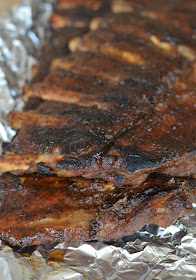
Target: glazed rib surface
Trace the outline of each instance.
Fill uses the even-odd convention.
[[[31,86],[25,88],[24,99],[39,97],[41,104],[31,110],[12,113],[9,117],[11,125],[19,131],[12,143],[5,150],[5,155],[0,160],[0,167],[2,171],[11,171],[17,174],[36,172],[44,170],[43,166],[52,174],[57,174],[61,176],[81,176],[85,178],[99,178],[110,181],[118,185],[127,184],[138,184],[145,180],[149,173],[156,171],[177,176],[190,176],[195,177],[195,123],[194,119],[195,109],[195,65],[192,61],[194,57],[194,41],[190,28],[189,32],[177,31],[175,26],[169,31],[167,22],[159,28],[160,22],[155,18],[150,18],[143,14],[134,13],[128,14],[110,15],[100,21],[95,30],[89,32],[82,37],[71,40],[69,44],[73,53],[66,56],[55,58],[51,57],[51,66],[49,74],[41,82],[33,82]],[[155,43],[149,35],[150,30],[161,41],[172,47],[164,49]],[[184,46],[184,53],[178,52],[179,46]],[[172,49],[175,45],[173,41],[178,45],[176,50]],[[172,40],[167,40],[166,33]],[[140,31],[136,35],[135,28]],[[187,127],[187,121],[192,125]]]
[[[169,226],[176,218],[193,212],[192,203],[195,199],[196,191],[195,182],[190,180],[176,180],[168,178],[151,177],[137,188],[133,188],[133,186],[125,186],[117,189],[113,184],[94,180],[86,180],[74,178],[67,179],[54,176],[44,176],[36,175],[32,176],[14,177],[6,174],[0,177],[1,195],[0,220],[1,221],[0,234],[1,238],[13,245],[24,246],[49,242],[56,242],[75,240],[105,240],[116,239],[120,236],[131,234],[140,229],[147,223],[153,223],[162,226]]]
[[[149,85],[149,95],[141,99],[137,91],[142,90],[146,84],[134,88],[135,81],[128,80],[122,87],[123,95],[116,99],[112,92],[120,93],[120,86],[113,87],[108,97],[104,96],[104,87],[101,96],[94,90],[95,99],[89,93],[85,94],[87,102],[96,101],[100,109],[93,107],[91,103],[86,103],[86,107],[78,105],[79,99],[75,104],[52,101],[43,101],[36,110],[28,110],[24,112],[15,112],[10,115],[10,122],[15,129],[20,129],[16,137],[11,144],[7,146],[4,157],[0,160],[0,167],[6,171],[13,171],[17,174],[22,174],[26,172],[41,172],[45,170],[42,166],[46,167],[47,172],[54,173],[63,176],[82,176],[86,178],[99,178],[112,182],[117,185],[130,184],[138,184],[145,180],[149,173],[156,171],[174,176],[188,176],[195,177],[195,135],[195,110],[194,106],[195,98],[194,92],[189,94],[186,90],[178,93],[177,97],[173,94],[158,93],[152,96],[150,89],[159,91],[157,87]],[[124,93],[123,86],[125,89],[128,83],[130,87],[130,94]],[[149,112],[152,101],[154,109]],[[133,102],[136,95],[138,99]],[[89,86],[85,84],[87,91]],[[65,93],[65,99],[69,97]],[[131,95],[132,89],[135,94]]]

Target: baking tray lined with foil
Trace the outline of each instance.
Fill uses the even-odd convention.
[[[20,248],[11,248],[2,243],[2,248],[0,252],[0,279],[69,279],[181,279],[195,279],[196,271],[196,215],[192,215],[178,220],[171,226],[165,229],[152,225],[147,225],[140,231],[131,236],[124,237],[115,242],[108,243],[98,242],[77,242],[54,244],[43,244],[39,246],[19,249]],[[16,108],[22,110],[24,104],[21,97],[22,87],[32,78],[31,68],[37,62],[36,58],[40,52],[43,41],[46,37],[47,31],[47,23],[52,10],[52,1],[31,1],[26,1],[7,14],[1,17],[0,22],[0,143],[9,142],[16,133],[7,124],[6,117],[9,112]]]

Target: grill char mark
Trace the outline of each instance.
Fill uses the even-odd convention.
[[[41,83],[36,83],[29,87],[25,87],[25,99],[35,96],[39,96],[46,100],[51,100],[80,105],[84,107],[92,107],[96,106],[103,110],[108,110],[112,111],[114,115],[120,115],[132,112],[137,109],[145,111],[151,102],[150,99],[153,94],[156,95],[161,89],[161,85],[151,83],[143,79],[129,78],[116,85],[112,85],[106,80],[96,77],[73,73],[59,69],[47,76],[47,78]]]
[[[113,130],[113,136],[110,141],[105,138],[101,150],[97,149],[99,145],[101,149],[101,142],[95,142],[98,146],[91,145],[87,141],[84,152],[78,153],[76,157],[71,153],[64,155],[61,149],[63,142],[59,147],[59,153],[53,156],[53,162],[50,161],[50,152],[45,160],[45,164],[55,173],[62,176],[82,176],[86,178],[91,178],[95,177],[110,181],[118,185],[127,184],[131,182],[137,185],[144,181],[150,172],[157,171],[175,176],[191,176],[195,177],[196,172],[194,167],[195,153],[195,140],[196,142],[194,115],[194,95],[189,95],[190,101],[187,97],[187,94],[181,92],[181,96],[170,95],[166,98],[165,94],[156,97],[154,111],[152,114],[141,117],[137,120],[138,123],[128,129],[123,131],[125,123],[122,124],[121,136]],[[41,104],[40,109],[43,114],[46,107],[46,114],[53,113],[55,116],[54,106],[49,107],[50,102]],[[43,162],[42,158],[34,160],[28,171],[37,170],[36,163]],[[58,105],[56,111],[60,116],[61,112],[59,105],[64,109],[63,104],[57,102]],[[98,111],[96,111],[95,118],[93,121],[96,129],[97,123]],[[72,112],[72,117],[74,114],[73,105],[69,105]],[[103,126],[103,132],[107,118],[102,121]],[[84,116],[88,109],[83,108]],[[114,116],[114,128],[117,119]],[[36,153],[37,146],[35,145],[34,153]],[[109,114],[107,119],[111,121]],[[187,120],[189,120],[189,126],[187,126]],[[75,113],[78,112],[75,106]],[[19,169],[18,172],[25,172]],[[117,127],[119,127],[119,123],[116,123]],[[79,121],[75,126],[78,127]],[[22,147],[24,149],[24,141]],[[98,137],[97,140],[102,140]],[[29,145],[26,145],[28,150]],[[12,160],[14,161],[14,154]],[[26,159],[28,163],[28,156]]]
[[[131,182],[137,184],[146,178],[149,172],[156,170],[160,172],[169,172],[168,169],[178,167],[174,174],[182,174],[181,170],[186,158],[191,167],[194,156],[194,137],[192,143],[185,144],[186,137],[180,135],[186,127],[186,123],[182,121],[182,127],[176,131],[167,127],[167,121],[164,121],[163,115],[168,116],[168,121],[176,119],[170,126],[176,128],[176,123],[181,121],[181,115],[192,123],[193,110],[188,113],[182,112],[180,108],[185,104],[187,109],[191,108],[190,95],[194,85],[187,86],[186,79],[182,79],[181,74],[187,77],[189,73],[188,68],[193,69],[193,65],[183,59],[174,57],[170,58],[159,50],[154,50],[149,40],[134,36],[131,41],[124,32],[113,34],[109,31],[103,31],[103,25],[101,31],[107,35],[107,40],[113,45],[127,41],[135,47],[130,47],[125,43],[125,48],[143,47],[145,51],[136,50],[137,54],[146,55],[153,60],[153,69],[144,65],[129,64],[119,58],[91,52],[77,52],[66,57],[53,60],[52,68],[57,69],[45,79],[43,83],[34,85],[32,90],[33,94],[37,91],[37,96],[55,100],[56,96],[66,103],[78,105],[84,97],[82,106],[94,111],[95,117],[99,118],[98,109],[92,106],[96,105],[101,110],[104,117],[100,123],[93,120],[89,122],[86,117],[82,117],[83,125],[67,123],[68,118],[53,114],[52,111],[47,113],[39,112],[34,113],[27,111],[16,116],[20,116],[21,120],[15,125],[19,127],[22,123],[25,127],[21,129],[11,145],[7,147],[7,151],[1,161],[1,170],[11,170],[19,173],[23,172],[22,168],[29,172],[37,170],[36,164],[43,163],[53,172],[63,176],[82,176],[89,178],[96,176],[121,184]],[[181,94],[182,89],[186,92],[187,98],[179,100],[172,100],[179,108],[170,108],[171,112],[165,112],[164,107],[170,107],[166,101],[168,91],[177,96]],[[160,22],[139,12],[138,20],[141,30],[146,26],[158,26]],[[99,44],[101,40],[97,31],[88,34],[85,38],[90,38]],[[157,132],[154,127],[162,126],[162,132],[168,134],[157,139]],[[99,85],[91,91],[93,82],[104,81],[103,87]],[[25,116],[31,116],[33,124],[29,129]],[[70,137],[74,137],[74,149],[70,149],[69,144]],[[194,167],[190,171],[186,168],[187,175],[195,176]],[[26,161],[22,164],[18,162],[19,168],[13,165],[22,158]],[[76,119],[81,117],[81,112],[71,116]],[[41,125],[33,125],[40,116]],[[104,126],[113,126],[108,134]],[[171,141],[176,140],[173,147],[167,140],[167,136]],[[175,70],[179,67],[182,71],[176,76]],[[71,93],[76,95],[76,101],[70,98]],[[108,121],[108,116],[115,116],[115,120]],[[21,139],[27,135],[26,142],[22,144]],[[47,90],[51,85],[52,89],[47,97]],[[59,147],[57,144],[58,132],[60,139]],[[31,88],[25,97],[31,96]],[[14,113],[10,118],[14,125]],[[14,154],[18,148],[22,154]],[[90,139],[95,141],[90,148]],[[153,55],[158,55],[153,58],[150,53],[151,48]],[[167,31],[167,23],[162,29]],[[145,124],[152,133],[146,131]],[[191,129],[187,129],[187,133],[192,133]],[[158,101],[161,94],[163,96],[162,100]],[[65,130],[66,139],[62,138]],[[139,124],[140,130],[134,125]],[[46,89],[41,89],[45,83]],[[109,19],[113,19],[113,15],[110,15]],[[81,137],[84,141],[77,141]],[[125,15],[126,21],[129,15]],[[55,131],[55,125],[59,126]],[[53,82],[57,83],[54,88]],[[29,153],[23,155],[24,151]],[[159,64],[163,64],[162,69]],[[148,113],[148,118],[144,118]],[[183,64],[185,68],[181,69]],[[66,74],[64,78],[62,73]],[[140,114],[143,109],[144,113]],[[88,132],[87,123],[89,127]]]
[[[22,153],[53,154],[78,155],[85,150],[93,152],[95,154],[106,145],[123,130],[125,123],[124,119],[117,116],[112,115],[108,112],[99,110],[95,108],[87,108],[75,105],[46,101],[41,104],[37,112],[32,111],[22,113],[20,112],[10,115],[10,121],[14,124],[16,128],[22,126],[18,134],[10,145],[6,146],[9,153]]]
[[[148,222],[155,223],[161,226],[165,226],[173,222],[176,218],[193,212],[191,204],[196,195],[195,182],[186,180],[176,181],[166,177],[161,177],[153,176],[137,188],[130,186],[125,186],[120,188],[116,188],[111,184],[104,182],[93,180],[86,180],[78,178],[73,178],[67,179],[54,176],[43,176],[37,175],[20,177],[16,177],[6,174],[0,177],[1,199],[1,205],[0,209],[1,217],[0,237],[12,245],[22,246],[33,245],[48,242],[54,242],[74,240],[86,240],[93,239],[106,240],[115,239],[125,234],[130,234],[139,229]],[[7,228],[11,229],[8,234]]]

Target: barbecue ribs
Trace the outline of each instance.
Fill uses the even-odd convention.
[[[51,22],[52,33],[49,42],[45,42],[39,65],[34,70],[34,77],[30,85],[24,87],[24,99],[26,104],[23,112],[12,111],[8,117],[9,124],[18,132],[12,142],[4,146],[4,151],[0,159],[0,172],[11,172],[0,176],[1,203],[0,214],[1,223],[0,236],[11,244],[24,246],[46,242],[95,239],[108,240],[135,232],[148,223],[153,223],[163,226],[169,226],[176,218],[193,212],[192,203],[196,201],[196,149],[196,108],[196,42],[194,14],[196,10],[193,0],[168,1],[90,0],[57,0]]]
[[[86,180],[74,178],[69,179],[52,176],[47,176],[35,175],[31,176],[15,177],[6,174],[0,177],[1,195],[1,200],[0,215],[1,219],[0,236],[6,241],[14,245],[23,246],[48,242],[78,240],[108,240],[133,233],[144,226],[147,223],[159,224],[161,226],[168,226],[178,217],[193,213],[191,203],[196,199],[196,188],[195,181],[189,180],[176,180],[165,177],[161,178],[156,176],[149,178],[146,182],[135,188],[131,186],[116,187],[110,183],[93,180]]]

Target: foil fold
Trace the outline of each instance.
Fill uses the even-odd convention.
[[[196,204],[195,207],[195,214],[179,219],[171,226],[167,228],[163,228],[153,225],[147,225],[140,231],[131,236],[126,236],[112,243],[94,242],[77,242],[53,244],[46,244],[38,246],[32,253],[32,248],[25,248],[25,253],[19,254],[15,248],[11,248],[0,242],[0,280],[7,280],[29,279],[36,280],[66,280],[70,279],[75,280],[83,279],[134,280],[138,279],[143,280],[196,279]],[[31,70],[33,65],[37,62],[36,58],[40,52],[41,46],[43,41],[47,35],[47,23],[52,11],[52,0],[26,0],[20,5],[0,17],[0,154],[2,151],[2,142],[10,142],[15,133],[8,125],[6,119],[8,113],[14,109],[20,110],[24,107],[21,95],[23,85],[31,79]]]
[[[7,125],[7,114],[14,109],[21,110],[23,106],[23,102],[21,98],[22,88],[25,83],[29,82],[32,77],[32,67],[37,61],[36,59],[39,55],[42,43],[46,36],[47,32],[48,20],[52,11],[52,0],[26,0],[21,5],[17,6],[0,17],[0,155],[2,152],[2,142],[9,142],[16,133]]]

